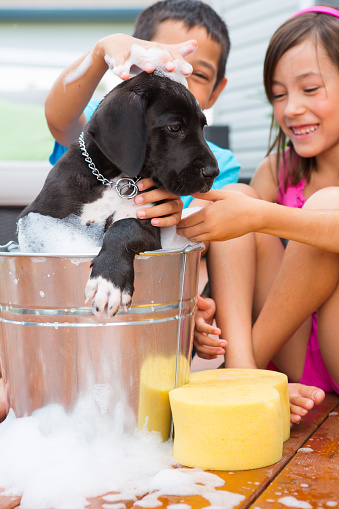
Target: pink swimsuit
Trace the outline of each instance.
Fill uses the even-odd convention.
[[[307,385],[313,385],[324,390],[326,392],[331,392],[333,391],[339,394],[339,386],[332,378],[328,372],[321,355],[318,341],[317,326],[317,314],[313,313],[312,328],[308,344],[307,349],[303,373],[300,382]],[[305,179],[303,179],[295,186],[288,186],[284,192],[278,191],[278,203],[287,206],[298,208],[302,208],[306,201],[303,195],[303,192],[305,184]]]

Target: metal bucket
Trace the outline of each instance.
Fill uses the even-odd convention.
[[[7,392],[8,405],[18,417],[30,415],[34,410],[52,404],[59,404],[68,414],[80,408],[82,418],[103,421],[109,426],[118,425],[128,432],[144,427],[161,432],[164,440],[170,436],[171,418],[168,394],[169,390],[188,381],[189,375],[201,245],[189,246],[179,251],[160,251],[141,254],[135,258],[135,290],[132,306],[128,311],[121,311],[111,319],[96,318],[84,304],[84,289],[89,275],[92,256],[86,255],[21,254],[10,243],[0,249],[0,359],[2,373]]]

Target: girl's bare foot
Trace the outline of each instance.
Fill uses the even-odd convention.
[[[289,383],[288,385],[290,405],[290,420],[291,426],[300,422],[302,417],[306,416],[309,410],[311,410],[314,406],[319,404],[323,401],[325,397],[325,393],[323,390],[313,386],[309,386],[297,383]]]

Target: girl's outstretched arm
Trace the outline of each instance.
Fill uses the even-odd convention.
[[[315,246],[319,248],[339,253],[339,208],[327,208],[339,201],[339,188],[333,187],[320,190],[310,197],[303,209],[298,209],[284,206],[247,196],[240,192],[228,191],[210,191],[205,194],[194,195],[200,199],[206,199],[212,203],[198,212],[181,220],[178,226],[178,234],[195,241],[222,241],[238,237],[250,232],[265,233]]]

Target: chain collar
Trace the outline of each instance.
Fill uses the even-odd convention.
[[[95,166],[93,162],[86,149],[84,138],[84,134],[82,131],[79,137],[79,143],[80,149],[87,163],[93,174],[97,179],[100,182],[105,186],[115,189],[119,196],[123,199],[132,199],[138,194],[139,190],[136,184],[142,177],[138,177],[134,179],[126,177],[119,178],[116,182],[112,180],[109,180],[102,175]]]

